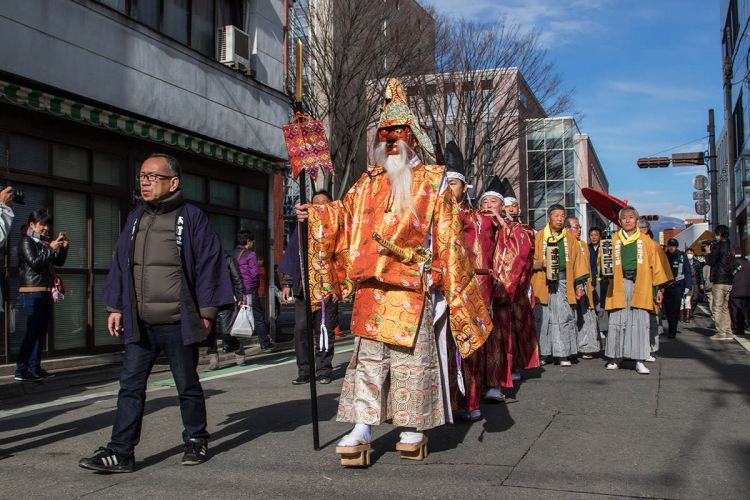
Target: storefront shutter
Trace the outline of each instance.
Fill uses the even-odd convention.
[[[57,270],[57,274],[62,278],[65,285],[65,300],[54,305],[54,350],[61,350],[87,347],[86,339],[88,327],[87,302],[88,296],[88,274],[69,272],[76,269],[86,270],[88,266],[88,233],[87,198],[85,194],[62,191],[56,191],[53,196],[54,204],[54,236],[60,231],[66,232],[70,241],[66,264]]]

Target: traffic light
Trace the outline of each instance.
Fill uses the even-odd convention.
[[[659,215],[646,215],[642,217],[648,221],[655,221],[659,220]]]
[[[667,157],[651,157],[647,158],[640,158],[636,161],[639,168],[660,168],[669,167],[671,160]]]
[[[672,154],[672,166],[686,166],[705,165],[705,152],[691,152],[689,153],[676,153]]]

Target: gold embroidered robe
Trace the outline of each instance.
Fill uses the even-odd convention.
[[[321,298],[333,295],[341,299],[353,292],[355,296],[350,330],[354,335],[390,344],[412,347],[420,322],[427,286],[431,282],[442,289],[448,304],[451,332],[460,354],[465,358],[482,346],[492,329],[492,323],[482,298],[467,251],[458,207],[449,189],[440,192],[445,166],[420,164],[413,167],[412,192],[417,216],[391,211],[390,181],[382,167],[370,167],[342,200],[312,207],[309,212],[309,240],[310,286],[313,302],[318,308]],[[423,272],[423,266],[416,263],[404,264],[372,238],[373,232],[403,248],[423,247],[430,236],[433,270],[431,277]]]
[[[634,285],[633,295],[631,299],[631,308],[643,309],[652,312],[657,311],[654,299],[654,287],[662,285],[673,279],[671,268],[659,254],[663,254],[663,250],[655,241],[645,234],[641,234],[638,240],[630,244],[637,245],[636,278]],[[606,296],[605,307],[608,311],[626,308],[626,303],[624,288],[624,282],[621,256],[623,244],[619,237],[615,236],[613,240],[614,275],[610,280]]]

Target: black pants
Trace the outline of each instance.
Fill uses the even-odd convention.
[[[682,295],[684,290],[682,286],[675,285],[665,288],[663,300],[665,314],[668,322],[668,336],[673,339],[677,333]]]
[[[256,289],[255,293],[251,293],[252,297],[252,309],[255,329],[255,333],[258,335],[259,343],[262,348],[266,348],[272,345],[265,322],[265,299],[259,298]]]
[[[743,335],[750,319],[750,298],[746,297],[730,297],[730,315],[733,332],[738,335]]]
[[[29,372],[38,372],[41,367],[40,363],[43,349],[48,330],[49,318],[52,307],[52,300],[50,292],[20,292],[18,298],[20,317],[25,319],[26,330],[19,350],[15,372],[17,376]]]
[[[192,438],[208,439],[205,399],[196,369],[198,364],[198,344],[184,345],[181,337],[180,323],[159,325],[142,324],[143,335],[139,342],[126,344],[120,381],[116,415],[111,438],[108,447],[122,454],[131,455],[140,438],[145,402],[147,380],[155,362],[162,352],[166,355],[178,391],[183,427],[183,441]]]
[[[325,325],[328,332],[328,349],[320,352],[319,345],[321,315],[323,311],[318,311],[313,314],[313,332],[315,351],[316,377],[330,377],[332,370],[332,361],[334,353],[334,331],[338,321],[338,303],[326,302],[325,306],[326,312]],[[299,377],[309,377],[311,372],[308,353],[309,345],[308,331],[306,330],[305,301],[298,297],[295,302],[295,325],[294,329],[295,351]]]

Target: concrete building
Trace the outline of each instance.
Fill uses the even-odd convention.
[[[504,195],[517,197],[522,207],[526,206],[527,159],[525,135],[530,118],[544,118],[546,114],[518,68],[495,68],[485,70],[445,73],[433,73],[414,75],[408,78],[408,93],[411,107],[431,138],[438,156],[437,162],[442,161],[441,153],[450,141],[455,140],[461,149],[464,157],[467,182],[473,186],[469,193],[472,198],[477,198],[494,176],[504,183]],[[374,128],[370,132],[370,138],[374,137]]]
[[[182,187],[187,198],[207,212],[226,249],[233,248],[235,232],[244,227],[255,232],[258,255],[271,270],[274,262],[274,199],[279,199],[286,153],[280,126],[288,120],[289,105],[284,93],[284,0],[155,0],[147,2],[128,0],[9,0],[0,2],[0,158],[4,180],[26,191],[26,206],[16,206],[16,219],[5,257],[8,279],[0,331],[0,361],[11,361],[24,334],[24,320],[16,310],[17,284],[17,245],[21,228],[31,210],[49,206],[54,218],[54,229],[66,231],[72,243],[69,258],[59,273],[67,287],[66,301],[55,304],[46,355],[98,352],[119,349],[118,340],[106,334],[106,312],[99,299],[117,235],[137,196],[136,172],[141,161],[152,151],[166,152],[177,157],[183,165]],[[218,28],[231,24],[248,33],[251,77],[217,62]]]
[[[583,187],[591,187],[607,192],[609,187],[607,179],[588,135],[580,132],[573,117],[553,117],[533,120],[528,126],[529,131],[526,137],[528,176],[526,204],[521,205],[525,212],[529,224],[536,229],[542,229],[546,223],[546,209],[553,204],[560,204],[564,206],[568,215],[578,217],[581,223],[583,235],[587,235],[588,228],[594,226],[605,228],[610,226],[587,202],[580,192]]]

